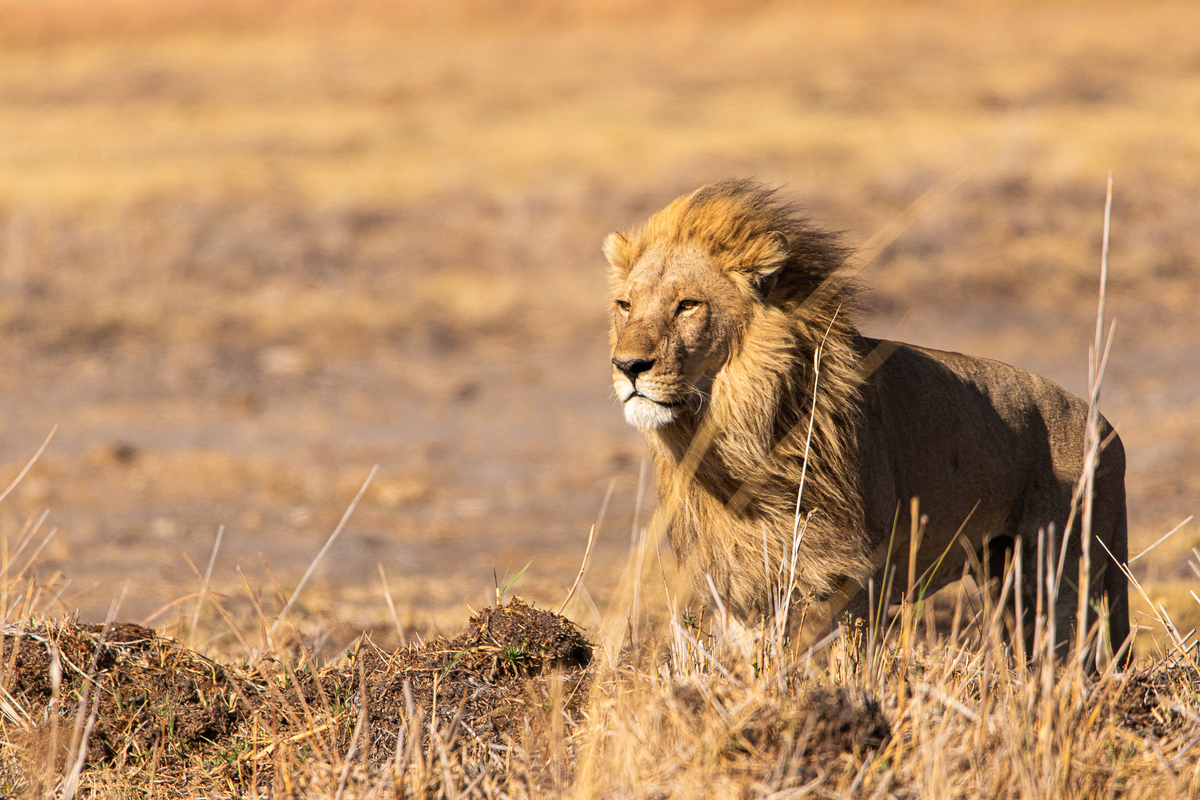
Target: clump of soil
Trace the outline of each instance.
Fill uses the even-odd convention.
[[[1128,670],[1113,701],[1112,715],[1115,722],[1123,728],[1143,737],[1163,740],[1178,736],[1185,731],[1193,731],[1196,727],[1195,716],[1186,710],[1194,705],[1196,696],[1200,693],[1200,676],[1192,666],[1178,664],[1173,666],[1161,665],[1150,669],[1136,668]]]
[[[816,763],[834,759],[845,753],[852,754],[857,761],[863,759],[867,752],[880,749],[892,736],[891,728],[878,701],[861,693],[840,688],[832,690],[820,688],[810,691],[796,702],[791,719],[777,713],[756,715],[755,721],[738,732],[738,744],[761,751],[766,749],[777,750],[785,746],[789,738],[796,753],[802,753]]]
[[[480,752],[520,741],[531,702],[547,702],[552,691],[560,694],[559,707],[575,718],[587,697],[587,670],[593,650],[576,625],[565,618],[513,599],[503,606],[484,609],[471,618],[466,632],[451,640],[442,639],[390,652],[379,651],[368,639],[362,642],[346,666],[326,673],[319,681],[301,681],[299,688],[307,704],[318,700],[321,689],[349,698],[357,714],[366,705],[364,734],[369,737],[369,763],[378,764],[390,759],[403,744],[398,735],[399,728],[422,730],[421,747],[436,735],[446,742],[458,740],[467,747]],[[551,673],[562,683],[552,687],[546,682]]]
[[[258,690],[251,681],[231,675],[229,668],[162,638],[149,628],[127,623],[105,625],[36,621],[6,626],[3,642],[3,687],[22,711],[33,750],[46,757],[46,748],[53,748],[55,758],[60,764],[75,738],[82,741],[77,722],[94,717],[86,743],[86,764],[146,758],[159,749],[185,750],[226,741],[260,698]]]
[[[152,777],[157,796],[219,788],[222,794],[251,788],[286,794],[297,790],[286,783],[301,761],[350,766],[366,774],[388,761],[428,757],[428,750],[466,751],[480,770],[497,769],[496,753],[520,743],[532,711],[550,702],[574,715],[585,701],[592,648],[578,627],[565,618],[515,600],[477,613],[464,634],[386,653],[364,637],[346,663],[323,671],[267,659],[252,667],[220,664],[138,625],[35,621],[9,626],[4,631],[0,684],[5,739],[17,744],[0,759],[0,784],[31,791],[58,781],[83,752],[83,780],[115,769],[134,786],[146,787]]]

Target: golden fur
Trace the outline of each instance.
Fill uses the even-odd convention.
[[[1087,404],[1047,380],[999,362],[867,339],[852,325],[853,287],[841,276],[846,254],[833,236],[810,226],[768,188],[748,180],[711,184],[676,200],[631,233],[611,235],[605,242],[614,295],[611,337],[614,385],[628,420],[642,431],[651,446],[670,540],[682,567],[703,594],[710,578],[725,605],[744,621],[768,612],[778,579],[795,569],[799,593],[825,598],[851,584],[848,611],[864,616],[868,579],[883,585],[879,552],[897,531],[892,562],[906,575],[909,500],[916,496],[929,520],[916,563],[917,575],[933,565],[960,531],[984,564],[999,572],[1005,548],[1024,538],[1026,595],[1031,596],[1039,529],[1054,525],[1060,536],[1070,514],[1072,491],[1082,469]],[[1093,532],[1120,560],[1125,558],[1124,460],[1119,438],[1101,421],[1110,443],[1102,452],[1096,482]],[[1092,593],[1109,601],[1112,639],[1118,647],[1128,631],[1125,579],[1097,546],[1092,555],[1099,576]],[[954,546],[939,568],[942,582],[960,575],[965,549]],[[1064,626],[1072,620],[1077,596],[1065,586],[1056,615]],[[1066,574],[1072,577],[1081,549],[1077,534],[1067,548]],[[803,535],[793,557],[796,530]]]

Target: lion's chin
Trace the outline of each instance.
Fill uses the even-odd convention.
[[[679,409],[675,407],[665,406],[639,395],[633,395],[624,404],[624,415],[627,423],[641,430],[653,430],[669,424],[676,419]]]

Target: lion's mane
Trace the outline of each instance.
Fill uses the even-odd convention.
[[[834,236],[810,225],[794,208],[777,200],[773,191],[749,180],[714,183],[673,202],[629,235],[610,242],[607,249],[617,283],[650,247],[696,243],[709,253],[714,265],[733,276],[741,265],[759,258],[767,234],[781,232],[788,242],[785,260],[769,290],[769,303],[757,306],[750,317],[736,320],[737,338],[729,359],[715,379],[705,413],[696,420],[645,432],[654,452],[661,507],[673,517],[668,531],[674,551],[699,588],[709,573],[726,603],[741,617],[764,612],[769,598],[763,587],[792,569],[794,536],[803,536],[794,562],[798,583],[820,597],[830,595],[846,577],[862,584],[874,569],[864,528],[856,458],[856,397],[863,379],[857,333],[851,321],[856,286],[841,275],[847,253]],[[802,486],[797,529],[797,489]]]

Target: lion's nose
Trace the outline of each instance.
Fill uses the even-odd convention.
[[[612,362],[631,382],[635,381],[638,375],[652,368],[655,362],[653,359],[625,359],[613,358]]]

